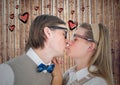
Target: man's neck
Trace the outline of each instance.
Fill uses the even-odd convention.
[[[33,49],[35,52],[45,64],[46,64],[50,63],[53,57],[51,53],[47,50],[45,48],[43,49],[37,48],[39,49]]]

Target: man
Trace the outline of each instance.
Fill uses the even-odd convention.
[[[63,56],[66,44],[66,37],[67,29],[64,21],[55,16],[49,15],[42,15],[37,17],[36,17],[34,21],[32,23],[30,28],[28,41],[26,45],[26,53],[23,55],[19,57],[17,57],[12,60],[11,60],[0,66],[0,85],[51,85],[52,79],[52,75],[51,73],[54,68],[54,64],[53,63],[50,67],[47,65],[50,65],[53,58],[53,57],[58,56]]]

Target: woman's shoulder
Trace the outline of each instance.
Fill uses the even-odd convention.
[[[82,85],[107,85],[107,84],[106,80],[101,77],[95,77],[93,78],[84,84]]]

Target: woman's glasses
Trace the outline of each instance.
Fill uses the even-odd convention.
[[[78,34],[74,34],[73,37],[77,37],[88,41],[93,42],[94,42],[94,40],[89,38],[87,38],[84,36]]]

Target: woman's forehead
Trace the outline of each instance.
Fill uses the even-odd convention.
[[[86,31],[87,30],[81,27],[80,27],[76,29],[74,33],[84,35]]]

